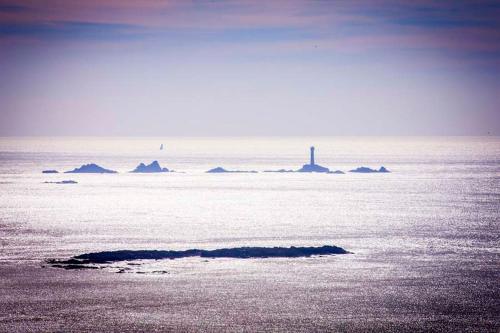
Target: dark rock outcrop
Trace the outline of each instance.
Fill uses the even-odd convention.
[[[117,173],[117,171],[111,170],[106,169],[97,165],[92,163],[93,164],[89,164],[83,165],[79,168],[74,168],[76,169],[69,171],[64,172],[66,173]]]
[[[147,165],[143,164],[145,163],[141,163],[133,170],[129,172],[133,173],[156,173],[169,172],[168,168],[163,168],[159,165],[158,161],[153,161],[151,164]]]
[[[59,172],[56,170],[43,170],[42,173],[47,174],[56,174]]]
[[[191,249],[183,251],[153,250],[131,250],[109,251],[81,254],[66,260],[49,260],[48,263],[55,267],[60,267],[69,269],[73,269],[82,266],[81,268],[93,268],[95,264],[108,264],[120,261],[129,261],[151,259],[157,260],[162,259],[178,259],[188,257],[217,258],[238,258],[242,259],[253,258],[288,258],[307,257],[319,255],[324,255],[345,254],[350,253],[342,248],[335,246],[330,246],[327,245],[319,247],[249,247],[227,248],[212,250]]]
[[[363,167],[363,166],[356,169],[351,170],[348,172],[357,173],[389,173],[390,171],[386,169],[386,168],[382,166],[379,170],[368,168],[370,167]]]
[[[299,172],[313,172],[324,173],[328,173],[331,171],[327,168],[316,164],[306,164],[300,169],[296,171]]]

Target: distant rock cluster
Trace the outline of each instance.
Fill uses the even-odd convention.
[[[331,171],[329,168],[316,164],[314,158],[314,147],[311,147],[310,164],[304,164],[300,169],[296,170],[279,169],[277,170],[265,170],[266,173],[291,173],[295,172],[304,173],[315,173],[338,174],[344,174],[344,172],[340,170]],[[147,165],[145,163],[141,163],[133,170],[129,172],[133,173],[158,173],[175,172],[165,167],[161,167],[158,161],[156,160]],[[83,165],[80,167],[70,171],[66,171],[65,173],[106,173],[110,174],[117,173],[117,171],[106,169],[96,164],[92,163]],[[383,166],[378,169],[373,169],[363,166],[358,168],[348,171],[352,173],[389,173],[390,171]],[[209,170],[205,173],[258,173],[258,171],[252,170],[249,171],[245,170],[228,170],[220,166]],[[58,173],[58,170],[45,170],[41,173],[47,174]]]
[[[299,169],[295,171],[293,170],[280,169],[278,170],[267,170],[263,172],[287,173],[295,172],[306,173],[316,173],[339,174],[345,174],[343,171],[339,170],[332,171],[328,168],[315,163],[315,148],[310,146],[310,163],[304,165]],[[350,171],[351,172],[367,173],[374,172],[379,172],[383,173],[386,172],[390,172],[386,168],[382,166],[379,170],[376,170],[365,167],[361,167]]]
[[[303,173],[316,173],[339,174],[344,174],[344,172],[340,170],[331,171],[330,169],[316,164],[312,165],[306,163],[303,167],[295,171],[293,170],[282,169],[274,170],[265,170],[264,173],[292,173],[296,172]],[[175,172],[164,167],[162,168],[157,161],[154,161],[148,165],[141,163],[133,170],[129,173],[158,173]],[[73,170],[64,172],[67,173],[100,173],[98,174],[106,173],[111,174],[118,173],[117,171],[106,169],[96,164],[92,163],[93,164],[87,164]],[[389,173],[390,171],[383,166],[377,170],[362,166],[362,167],[348,171],[352,173]],[[208,173],[258,173],[258,171],[252,170],[249,171],[245,170],[228,170],[221,167],[216,167],[205,172]],[[45,170],[41,173],[48,174],[57,174],[58,170]]]

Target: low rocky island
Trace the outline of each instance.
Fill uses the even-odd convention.
[[[205,172],[208,173],[257,173],[257,171],[253,171],[235,170],[227,170],[221,167],[216,167]]]
[[[159,165],[158,161],[153,161],[151,164],[147,165],[143,164],[145,163],[141,163],[133,170],[129,172],[133,173],[158,173],[169,172],[168,168],[163,168]]]
[[[69,171],[64,172],[66,173],[117,173],[117,171],[111,170],[106,169],[98,165],[91,163],[93,164],[89,164],[83,165],[79,168],[74,168],[76,169]]]
[[[322,255],[349,254],[349,252],[340,247],[334,246],[327,245],[319,247],[247,247],[227,248],[212,250],[191,249],[183,251],[155,250],[131,250],[109,251],[82,254],[73,257],[67,260],[48,260],[48,264],[54,267],[69,269],[87,269],[100,268],[95,264],[110,264],[116,262],[123,261],[172,259],[177,259],[189,257],[216,258],[236,258],[240,259],[259,258],[289,258],[308,257]]]
[[[348,172],[355,173],[389,173],[390,171],[388,170],[383,166],[378,169],[379,170],[368,168],[370,167],[363,167],[363,166],[356,169],[351,170]]]
[[[55,174],[60,173],[56,170],[43,170],[42,173],[45,174]]]

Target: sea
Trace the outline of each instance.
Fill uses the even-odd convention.
[[[0,137],[0,332],[48,331],[53,332],[115,331],[120,332],[152,331],[193,332],[308,332],[317,331],[374,332],[462,331],[499,332],[500,326],[500,137],[206,137],[104,138],[88,137]],[[351,254],[303,258],[223,259],[192,258],[118,263],[94,270],[67,270],[49,266],[49,259],[65,259],[84,253],[117,250],[166,250],[215,249],[246,246],[319,246],[336,244]],[[315,146],[316,163],[345,174],[262,172],[269,170],[296,170],[309,162],[309,147]],[[88,162],[119,172],[115,174],[63,174]],[[155,160],[173,172],[149,174],[129,173],[141,162],[148,164]],[[391,173],[352,173],[347,171],[363,166],[378,169],[384,165]],[[253,171],[258,173],[205,173],[218,166],[228,170]],[[64,180],[75,180],[77,184],[56,184]],[[41,173],[49,168],[60,171],[55,174]]]

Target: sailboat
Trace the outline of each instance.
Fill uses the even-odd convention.
[[[163,150],[164,149],[164,145],[162,143],[160,146],[160,150]]]

